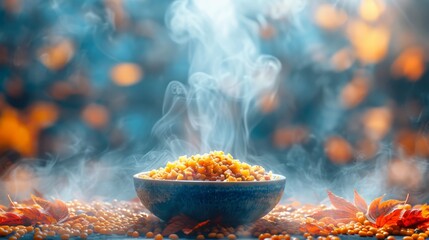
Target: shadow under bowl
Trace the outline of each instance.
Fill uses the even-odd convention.
[[[143,205],[151,211],[156,216],[165,221],[170,220],[173,216],[184,215],[198,221],[213,220],[231,226],[235,226],[252,222],[262,217],[272,210],[280,200],[282,196],[287,178],[281,175],[273,174],[273,180],[261,181],[225,182],[184,180],[165,180],[145,179],[138,176],[148,173],[143,172],[134,175],[134,183],[137,194]]]

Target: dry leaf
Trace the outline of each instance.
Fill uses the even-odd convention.
[[[397,209],[398,205],[405,203],[406,201],[393,200],[389,200],[382,202],[383,195],[382,197],[377,198],[372,202],[371,203],[368,209],[368,211],[366,215],[368,220],[372,223],[377,225],[378,226],[384,226],[382,225],[378,225],[384,222],[391,222],[394,220],[387,220],[382,218],[384,218],[391,213]],[[396,217],[393,215],[389,217]]]
[[[328,196],[331,202],[331,203],[336,209],[345,211],[351,213],[349,214],[353,214],[355,216],[357,212],[359,212],[358,208],[351,203],[344,199],[344,198],[337,196],[331,192],[329,190],[328,192]]]
[[[360,196],[356,190],[354,190],[354,203],[355,205],[359,210],[360,211],[364,213],[366,213],[366,212],[368,208],[368,206],[365,200]]]
[[[377,227],[387,227],[397,225],[399,219],[401,218],[403,209],[396,209],[384,216],[376,218],[376,223],[375,223]]]
[[[322,227],[316,224],[312,223],[304,223],[303,225],[302,223],[299,229],[302,232],[306,232],[315,235],[329,235],[332,229],[332,228],[328,226]]]
[[[59,222],[62,222],[66,220],[69,216],[68,208],[64,202],[58,199],[53,202],[50,202],[42,198],[33,195],[31,196],[34,202],[39,205],[51,216]]]
[[[180,231],[187,228],[192,228],[198,224],[198,222],[185,215],[182,214],[174,217],[170,219],[167,225],[163,231],[162,234],[164,236],[179,232]]]
[[[38,206],[29,206],[27,207],[14,207],[13,210],[14,213],[19,214],[26,224],[24,225],[33,225],[37,223],[45,223],[49,224],[56,223],[56,219],[50,216],[42,209],[38,208]]]
[[[405,210],[402,215],[398,222],[398,225],[402,227],[413,227],[429,225],[429,217],[425,217],[426,206],[421,208],[415,209]]]
[[[199,223],[191,229],[189,228],[183,228],[182,231],[187,235],[188,235],[194,231],[206,225],[211,221],[209,220],[204,221]]]
[[[1,213],[0,214],[0,225],[8,225],[12,226],[19,225],[23,225],[25,224],[23,219],[19,214],[10,212],[3,212]]]
[[[379,215],[379,209],[378,207],[383,197],[382,195],[381,197],[374,199],[370,204],[367,212],[366,217],[370,222],[375,223],[377,218]]]

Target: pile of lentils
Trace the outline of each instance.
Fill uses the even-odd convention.
[[[162,180],[190,180],[213,181],[235,182],[238,181],[263,181],[272,179],[272,172],[266,172],[263,167],[256,165],[250,165],[233,158],[231,154],[226,154],[221,151],[213,151],[209,153],[201,155],[200,154],[189,156],[191,157],[183,156],[179,157],[179,159],[173,162],[168,162],[165,167],[150,171],[149,173],[140,175],[141,178],[146,178]]]
[[[339,240],[342,235],[357,235],[363,237],[374,237],[378,239],[394,240],[395,236],[402,235],[402,240],[423,240],[428,238],[429,231],[423,232],[417,232],[413,229],[395,227],[375,228],[362,216],[357,216],[358,221],[345,224],[329,225],[330,232],[318,234],[318,236],[303,231],[302,225],[306,223],[314,224],[322,228],[327,227],[326,223],[320,222],[307,216],[327,208],[323,205],[300,205],[296,203],[276,206],[269,214],[252,224],[231,227],[210,223],[186,235],[181,231],[174,233],[162,233],[168,224],[151,215],[139,202],[121,202],[123,201],[85,203],[80,201],[67,202],[70,214],[70,220],[63,223],[51,224],[44,224],[32,226],[0,226],[0,237],[6,237],[10,240],[16,240],[26,235],[32,236],[34,240],[40,240],[57,236],[64,240],[71,238],[77,238],[86,239],[92,235],[101,236],[106,235],[127,236],[135,238],[152,238],[156,240],[185,238],[202,240],[207,239],[226,239],[233,240],[239,238],[250,238],[282,240],[298,240],[297,235],[302,235],[308,240],[313,240],[316,236],[318,240]]]

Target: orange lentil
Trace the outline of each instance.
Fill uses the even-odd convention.
[[[235,240],[237,238],[236,235],[232,234],[230,234],[226,237],[230,240]]]
[[[171,234],[167,237],[169,237],[169,239],[174,240],[180,239],[179,238],[177,234]]]
[[[135,238],[139,237],[139,233],[137,231],[133,231],[131,235],[134,239]]]
[[[154,238],[156,240],[163,240],[163,236],[160,234],[156,234]]]
[[[205,239],[204,235],[200,234],[199,233],[196,237],[196,240],[204,240]]]
[[[221,239],[225,237],[223,233],[217,233],[216,236],[217,239]]]

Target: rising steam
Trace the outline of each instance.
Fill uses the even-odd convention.
[[[274,57],[261,54],[259,50],[258,22],[245,15],[261,9],[249,9],[243,8],[243,4],[233,1],[191,1],[185,0],[174,2],[168,11],[166,21],[171,30],[171,37],[180,43],[185,43],[188,48],[190,65],[188,83],[184,84],[177,81],[171,82],[166,91],[164,107],[164,117],[153,127],[153,133],[166,144],[160,148],[166,148],[174,158],[181,154],[189,154],[202,153],[214,150],[222,150],[240,157],[248,157],[249,143],[249,132],[257,120],[260,97],[264,94],[275,93],[277,85],[277,76],[281,68],[280,62]]]

